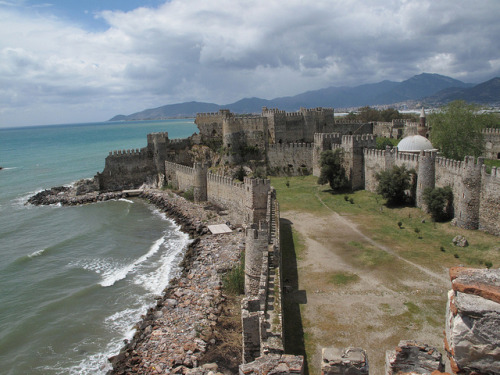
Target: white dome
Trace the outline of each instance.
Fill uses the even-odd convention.
[[[415,135],[411,136],[408,136],[401,140],[397,146],[399,152],[419,152],[425,150],[430,150],[434,149],[430,141],[426,138],[420,135]]]

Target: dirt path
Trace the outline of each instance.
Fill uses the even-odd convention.
[[[384,374],[385,352],[395,347],[400,340],[412,339],[424,342],[442,351],[446,295],[449,284],[447,275],[437,273],[403,258],[391,249],[376,242],[361,232],[354,223],[329,209],[329,215],[319,216],[302,212],[289,211],[280,213],[282,218],[291,222],[291,226],[299,235],[305,246],[304,252],[297,255],[298,290],[307,297],[300,309],[302,318],[308,364],[312,374],[320,372],[321,348],[327,346],[346,347],[351,346],[364,348],[368,353],[371,375]]]

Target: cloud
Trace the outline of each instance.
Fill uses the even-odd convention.
[[[48,108],[59,103],[59,116],[40,118],[39,122],[66,122],[72,116],[83,115],[87,121],[105,119],[117,113],[129,113],[153,106],[190,100],[200,100],[224,104],[249,96],[272,98],[330,86],[355,85],[383,80],[402,80],[423,72],[439,73],[470,82],[478,82],[500,74],[500,25],[495,17],[500,13],[500,3],[496,0],[485,0],[476,4],[463,0],[430,1],[376,0],[368,2],[357,0],[306,2],[302,0],[257,0],[250,3],[241,1],[172,0],[154,9],[144,7],[129,11],[105,11],[97,14],[109,27],[103,31],[86,30],[50,14],[15,10],[12,2],[0,0],[0,126],[5,126],[4,119],[16,119],[22,109]],[[78,111],[78,104],[85,108],[84,114]]]

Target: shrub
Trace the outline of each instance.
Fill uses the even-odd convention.
[[[425,188],[423,195],[423,199],[434,221],[446,221],[452,217],[452,211],[453,195],[452,190],[450,186],[447,186],[443,188]]]
[[[489,270],[493,265],[491,261],[490,261],[486,261],[485,264],[485,265]]]
[[[186,199],[190,201],[194,201],[194,192],[192,188],[190,188],[182,193],[182,196]]]
[[[391,148],[397,145],[399,141],[399,140],[392,138],[381,137],[377,137],[376,140],[376,148],[380,150],[385,150],[386,148],[386,146],[390,146]]]
[[[398,221],[397,226],[398,224],[399,229],[401,229],[403,224],[401,221]]]
[[[243,181],[245,176],[247,175],[246,171],[244,170],[243,166],[239,166],[241,167],[233,174],[233,178],[239,180],[239,181]]]
[[[320,159],[321,172],[317,182],[318,184],[323,185],[329,183],[332,190],[339,190],[343,189],[347,187],[348,182],[345,170],[342,165],[343,161],[343,156],[342,149],[336,149],[335,151],[329,150],[322,152]]]
[[[399,166],[395,166],[390,170],[381,172],[376,174],[376,178],[378,182],[377,193],[387,199],[387,204],[392,205],[401,205],[407,201],[406,191],[411,188],[411,172],[406,169],[405,165]]]
[[[223,276],[223,287],[227,294],[238,295],[244,294],[245,273],[244,256],[243,253],[240,261],[237,265]]]

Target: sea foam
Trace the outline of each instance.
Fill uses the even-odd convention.
[[[118,281],[123,279],[133,270],[139,265],[145,261],[159,250],[161,246],[165,241],[165,237],[162,237],[156,241],[150,248],[148,252],[133,262],[127,265],[126,266],[115,271],[111,274],[105,277],[99,284],[104,287],[108,287],[114,285]]]

